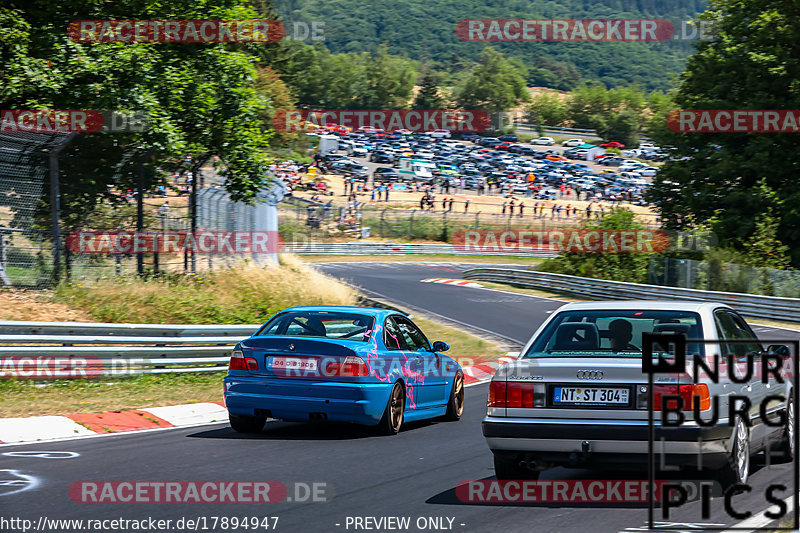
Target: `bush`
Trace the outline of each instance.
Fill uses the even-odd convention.
[[[555,258],[547,259],[537,269],[548,272],[586,277],[638,283],[647,283],[650,253],[589,253],[567,252]],[[628,209],[617,207],[612,209],[601,220],[588,220],[581,223],[580,229],[590,231],[620,231],[641,230],[645,229],[643,225],[635,221],[635,214]]]

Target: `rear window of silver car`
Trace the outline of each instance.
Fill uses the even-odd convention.
[[[684,334],[689,339],[702,339],[702,327],[699,313],[684,311],[643,310],[572,310],[558,313],[537,338],[522,358],[573,357],[595,357],[599,355],[617,357],[641,357],[642,339],[642,332],[659,333]],[[704,354],[703,345],[698,343],[689,343],[686,350],[690,353]]]
[[[275,316],[257,332],[255,336],[321,337],[335,339],[363,341],[367,341],[373,329],[374,317],[362,314],[321,311],[298,311],[283,313]]]

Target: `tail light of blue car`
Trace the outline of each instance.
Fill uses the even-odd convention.
[[[334,356],[320,357],[298,356],[297,359],[305,362],[314,361],[313,370],[309,370],[309,364],[302,368],[288,368],[284,366],[276,367],[274,359],[269,356],[263,356],[259,357],[264,360],[264,368],[260,368],[257,357],[245,357],[244,351],[236,349],[232,352],[229,364],[229,370],[253,372],[270,370],[273,375],[281,377],[298,378],[350,378],[365,377],[370,375],[370,368],[362,358],[357,356]],[[277,356],[282,360],[286,358],[283,356]],[[272,359],[274,364],[269,364]]]

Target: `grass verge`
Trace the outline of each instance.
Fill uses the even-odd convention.
[[[6,379],[0,380],[0,394],[3,398],[0,408],[0,417],[23,417],[125,410],[161,406],[222,400],[222,382],[225,372],[207,372],[203,373],[150,374],[124,378],[100,378],[81,380],[50,380],[46,382]]]

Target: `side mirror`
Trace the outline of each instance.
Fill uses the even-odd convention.
[[[450,349],[450,346],[446,343],[442,341],[435,341],[432,346],[434,352],[444,352]]]
[[[771,345],[767,347],[767,353],[774,354],[779,356],[786,357],[790,356],[790,352],[789,348],[785,345]]]

